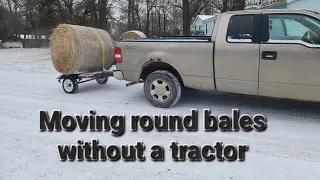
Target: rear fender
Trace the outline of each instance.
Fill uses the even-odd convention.
[[[173,67],[174,68],[180,73],[182,72],[182,67],[173,61],[171,61],[175,58],[173,56],[167,53],[162,52],[160,51],[156,51],[158,52],[153,52],[146,55],[142,57],[138,63],[138,67],[141,67],[141,71],[146,67],[151,64],[155,62],[161,62],[166,63]]]

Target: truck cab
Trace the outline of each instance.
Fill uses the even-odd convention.
[[[258,11],[231,12],[221,17],[220,22],[218,22],[215,35],[215,74],[217,90],[226,92],[255,95],[282,98],[312,101],[320,101],[320,73],[318,69],[320,68],[320,25],[319,14],[314,12],[302,10],[264,10]]]
[[[319,13],[305,10],[247,10],[222,13],[217,19],[211,36],[206,41],[205,37],[190,39],[190,37],[135,40],[121,41],[117,43],[116,57],[118,57],[117,64],[118,79],[136,82],[143,82],[146,97],[151,104],[157,107],[172,107],[179,100],[183,87],[205,90],[214,90],[231,93],[262,96],[320,102],[320,17]]]

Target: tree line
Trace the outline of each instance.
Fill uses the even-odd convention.
[[[192,21],[198,14],[209,15],[219,12],[241,10],[245,8],[245,0],[0,0],[0,39],[4,40],[12,37],[25,39],[29,35],[33,35],[34,39],[49,38],[52,31],[57,25],[64,23],[86,26],[103,29],[107,31],[116,39],[123,33],[129,30],[138,30],[144,32],[148,37],[153,36],[177,36],[181,35],[190,36],[190,25]]]

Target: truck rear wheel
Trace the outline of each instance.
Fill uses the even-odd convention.
[[[178,79],[171,73],[167,71],[163,70],[159,70],[150,74],[146,79],[144,85],[144,90],[145,96],[149,103],[156,107],[161,108],[169,108],[174,106],[179,100],[181,96],[181,85]]]

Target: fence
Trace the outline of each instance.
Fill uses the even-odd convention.
[[[51,40],[43,39],[37,39],[39,40],[33,39],[21,39],[23,40],[19,40],[23,43],[23,47],[26,48],[44,48],[49,47],[50,41]]]

